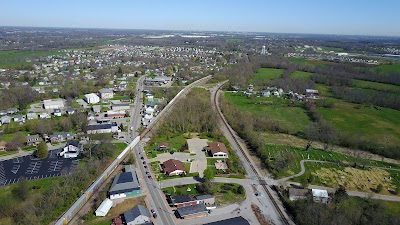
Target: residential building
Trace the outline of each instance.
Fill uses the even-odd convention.
[[[328,203],[329,197],[327,190],[317,189],[312,189],[312,193],[314,202],[324,203]]]
[[[110,189],[109,193],[110,197],[111,200],[121,198],[130,197],[141,193],[141,187],[138,180],[137,174],[133,165],[129,165],[125,166],[125,171],[119,174],[115,177]]]
[[[319,97],[319,91],[317,90],[311,89],[307,89],[306,88],[305,93],[306,98],[314,98],[314,99]]]
[[[62,99],[54,100],[49,99],[51,100],[45,99],[47,100],[43,100],[43,107],[46,109],[59,109],[64,108],[64,102]]]
[[[308,193],[308,189],[291,188],[288,189],[289,197],[289,198],[291,201],[295,201],[300,199],[304,199],[306,198]]]
[[[1,119],[1,124],[7,124],[11,123],[11,117],[9,116],[2,116]]]
[[[205,224],[203,225],[250,225],[250,223],[245,219],[241,216],[237,217],[235,217],[223,220],[213,222]]]
[[[8,108],[7,110],[7,114],[14,114],[18,112],[19,110],[16,108]]]
[[[172,207],[174,207],[178,208],[191,205],[195,205],[199,203],[194,196],[190,195],[177,195],[175,196],[169,196],[170,203]]]
[[[0,110],[0,116],[2,116],[7,115],[7,110]]]
[[[170,160],[165,161],[161,166],[166,175],[172,176],[177,175],[186,174],[185,168],[184,167],[181,161],[173,159],[168,159]]]
[[[50,114],[46,112],[43,112],[39,114],[39,118],[43,119],[46,118],[51,118],[51,115]]]
[[[27,145],[36,145],[40,143],[41,139],[39,136],[40,135],[35,134],[37,135],[28,135],[26,138]]]
[[[100,102],[100,100],[99,96],[93,93],[88,94],[84,95],[84,101],[85,101],[89,104],[95,104]]]
[[[130,110],[130,106],[129,103],[119,103],[117,104],[112,104],[111,109],[114,110]]]
[[[113,203],[110,199],[106,198],[100,205],[95,212],[96,217],[97,216],[101,216],[102,217],[106,216],[109,211],[113,205]]]
[[[50,140],[52,143],[55,142],[61,142],[65,141],[72,140],[74,139],[74,135],[72,133],[68,132],[54,132],[56,133],[52,133],[54,134],[50,136]]]
[[[105,133],[113,133],[118,132],[118,128],[117,123],[113,122],[114,123],[106,124],[97,124],[89,125],[88,128],[87,132],[88,134]]]
[[[18,122],[23,123],[25,122],[25,116],[21,115],[15,115],[13,118],[14,122]]]
[[[142,224],[150,222],[151,215],[150,214],[149,210],[145,207],[141,205],[138,205],[123,213],[125,219],[125,223],[128,225],[133,225]]]
[[[62,116],[61,110],[59,109],[54,109],[53,114],[55,116],[59,116],[57,117]]]
[[[70,115],[74,114],[76,110],[75,108],[68,108],[66,111],[67,114]]]
[[[194,205],[191,205],[178,208],[177,209],[175,212],[175,214],[178,218],[185,219],[189,219],[194,218],[203,217],[208,215],[208,211],[204,204],[198,204]]]
[[[27,113],[26,118],[27,120],[38,119],[38,117],[37,113],[32,112],[28,112],[30,113]]]
[[[208,147],[206,147],[210,154],[214,157],[220,157],[227,158],[229,153],[227,148],[226,147],[224,143],[218,142],[213,142],[208,145]]]
[[[103,88],[99,90],[98,93],[99,97],[102,99],[110,99],[114,97],[113,94],[114,96],[113,90],[111,89],[105,88]]]

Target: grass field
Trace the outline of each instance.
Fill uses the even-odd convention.
[[[370,69],[372,70],[372,71],[377,73],[386,74],[400,74],[400,64],[385,64],[383,65],[376,66]]]
[[[8,50],[3,50],[1,51],[0,52],[0,68],[6,68],[18,66],[23,65],[30,65],[34,63],[30,62],[26,61],[30,59],[33,57],[37,57],[53,55],[58,55],[62,54],[62,53],[54,51],[28,51]]]
[[[281,98],[272,97],[247,97],[246,95],[239,93],[232,93],[226,92],[224,95],[225,98],[241,108],[254,113],[256,117],[257,116],[267,116],[282,123],[289,131],[290,133],[294,134],[302,130],[311,122],[304,109],[300,107],[289,107],[286,102],[286,101]],[[262,104],[258,104],[261,102]]]
[[[293,57],[289,57],[288,60],[293,63],[304,65],[314,66],[318,65],[327,66],[335,63],[332,62],[328,62],[319,60],[311,60],[303,58]]]
[[[301,78],[306,80],[310,78],[312,73],[308,72],[298,71],[294,71],[291,75],[292,77],[297,78]]]
[[[251,84],[264,83],[275,78],[277,78],[281,76],[284,71],[283,69],[264,68],[260,68],[254,76],[254,77],[249,80],[250,85]]]
[[[368,139],[372,139],[379,143],[387,142],[391,144],[396,144],[400,143],[400,111],[392,109],[379,107],[383,110],[378,110],[369,106],[362,106],[359,109],[355,108],[359,105],[335,99],[330,99],[335,101],[335,108],[318,108],[322,118],[326,120],[336,127],[338,130],[357,134],[361,137]]]
[[[395,93],[400,93],[400,86],[390,84],[386,84],[382,83],[374,82],[359,80],[353,80],[353,86],[357,88],[370,89],[382,91],[394,92]]]

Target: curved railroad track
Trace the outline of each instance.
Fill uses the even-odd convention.
[[[214,101],[213,103],[216,109],[221,120],[229,132],[239,149],[246,161],[249,165],[252,171],[253,171],[257,178],[260,182],[260,184],[263,188],[269,197],[276,210],[280,216],[282,221],[285,225],[290,225],[289,221],[286,217],[282,210],[277,203],[275,199],[272,195],[270,190],[269,190],[267,185],[256,169],[254,165],[252,163],[237,139],[237,138],[234,131],[229,125],[229,124],[226,120],[221,111],[218,102],[218,92],[219,92],[221,88],[226,82],[225,82],[218,86],[218,87],[214,94]]]

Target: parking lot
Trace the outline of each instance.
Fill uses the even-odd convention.
[[[21,177],[25,177],[27,179],[36,179],[50,177],[60,176],[62,171],[70,172],[74,170],[77,166],[79,160],[70,159],[58,158],[57,153],[60,152],[60,149],[49,151],[49,156],[45,159],[40,160],[31,155],[15,158],[4,161],[0,161],[0,185],[7,185],[18,182]]]

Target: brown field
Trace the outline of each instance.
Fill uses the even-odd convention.
[[[366,170],[357,169],[349,167],[347,167],[343,170],[323,168],[312,173],[316,177],[318,177],[321,183],[327,186],[334,187],[340,185],[344,186],[348,190],[360,191],[367,192],[374,192],[370,189],[375,189],[379,184],[383,184],[383,190],[380,194],[389,194],[389,190],[394,190],[395,186],[392,184],[390,175],[387,171],[380,169],[374,168]]]

